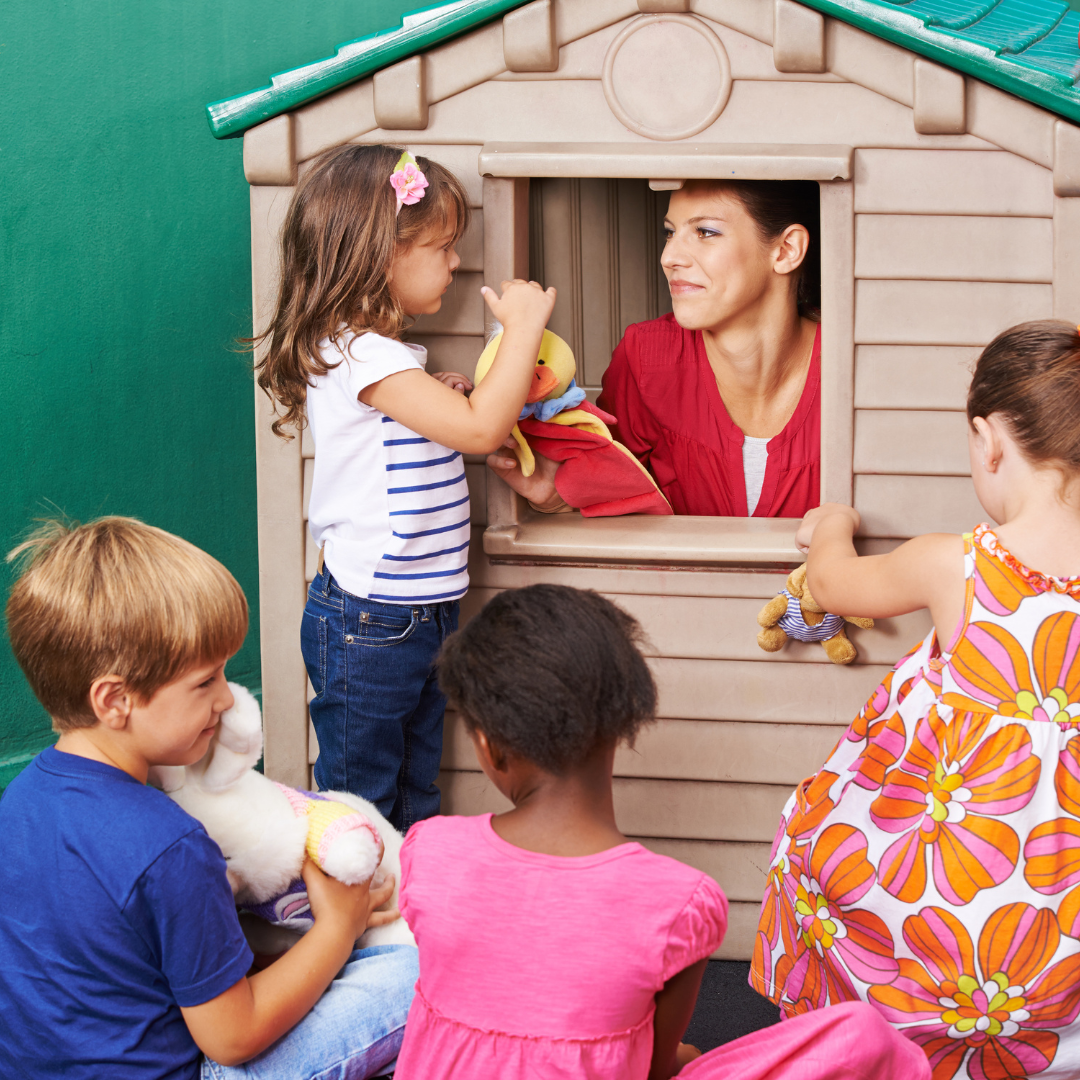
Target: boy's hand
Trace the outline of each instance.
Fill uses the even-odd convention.
[[[515,279],[501,282],[502,297],[486,285],[481,291],[489,308],[506,330],[544,328],[554,307],[557,292],[553,286],[545,290],[537,282]]]
[[[849,506],[833,503],[827,503],[810,510],[803,518],[797,531],[795,541],[798,548],[805,553],[809,550],[813,535],[817,527],[824,519],[836,516],[841,517],[846,517],[850,523],[850,535],[853,536],[860,526],[861,518],[858,512]]]
[[[379,886],[372,889],[370,882],[357,885],[346,885],[325,874],[309,859],[305,859],[302,869],[302,875],[307,888],[312,914],[317,924],[320,920],[339,923],[354,941],[370,926],[383,925],[398,917],[398,911],[378,912],[374,910],[390,899],[394,888],[394,879],[391,875]]]
[[[462,374],[454,372],[431,372],[432,377],[454,390],[463,394],[471,392],[474,388],[472,381]]]

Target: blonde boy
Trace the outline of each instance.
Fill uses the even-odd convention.
[[[302,1080],[336,1066],[335,1077],[365,1077],[379,1071],[396,1056],[416,974],[416,950],[394,946],[354,953],[355,937],[385,916],[371,912],[390,892],[343,886],[306,865],[304,874],[317,923],[285,957],[248,979],[252,955],[240,931],[222,855],[200,824],[145,782],[150,765],[189,765],[204,754],[222,713],[233,705],[223,669],[248,630],[247,602],[235,580],[219,562],[181,539],[131,519],[111,517],[78,528],[49,525],[13,552],[29,562],[8,598],[7,613],[11,646],[34,692],[51,717],[60,738],[15,779],[0,802],[0,892],[5,898],[0,940],[0,1073],[27,1078],[142,1078],[251,1077]]]

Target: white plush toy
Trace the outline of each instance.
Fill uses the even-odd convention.
[[[229,881],[239,907],[292,934],[265,928],[252,931],[251,919],[244,924],[258,952],[276,952],[295,941],[295,934],[309,930],[312,920],[300,871],[306,853],[329,875],[351,885],[371,880],[377,886],[391,873],[399,883],[401,836],[370,802],[347,793],[333,792],[318,795],[278,785],[253,769],[261,755],[263,740],[261,714],[257,700],[241,685],[229,683],[236,704],[223,715],[205,756],[191,766],[153,766],[149,779],[202,824],[225,856]],[[360,947],[385,944],[416,944],[407,924],[399,918],[386,926],[370,928],[359,940]],[[398,886],[385,907],[397,906]]]

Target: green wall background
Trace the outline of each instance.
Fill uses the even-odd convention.
[[[425,0],[110,0],[10,0],[0,21],[0,245],[0,385],[9,425],[1,442],[0,549],[7,551],[38,517],[63,514],[80,521],[106,514],[129,514],[182,535],[219,558],[236,575],[252,606],[252,629],[228,674],[256,691],[260,687],[252,388],[248,357],[235,352],[234,338],[251,333],[248,192],[242,173],[240,140],[213,140],[203,114],[205,103],[264,85],[273,73],[329,55],[338,43],[390,26]],[[0,789],[52,738],[48,718],[30,693],[5,640],[0,645]],[[0,581],[5,599],[12,575],[5,565]]]

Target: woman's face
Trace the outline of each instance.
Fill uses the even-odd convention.
[[[763,243],[756,224],[737,197],[721,189],[691,185],[672,193],[664,226],[667,240],[660,260],[669,284],[674,315],[680,326],[694,330],[714,329],[749,313],[779,289],[795,303],[791,274],[804,259],[809,235],[802,225],[789,226],[775,242]]]

